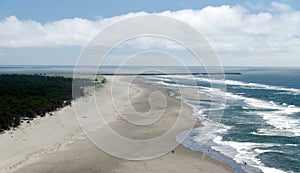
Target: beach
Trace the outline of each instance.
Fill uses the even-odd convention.
[[[25,123],[21,125],[18,129],[6,132],[0,135],[0,172],[7,173],[12,172],[21,173],[53,172],[57,173],[66,172],[154,172],[217,172],[221,173],[234,172],[229,166],[206,156],[199,152],[193,151],[184,147],[179,145],[171,152],[163,153],[161,156],[150,159],[142,160],[129,160],[116,157],[109,154],[99,149],[83,132],[77,120],[79,118],[81,125],[87,126],[86,131],[93,131],[105,125],[105,123],[96,121],[98,110],[93,107],[94,103],[100,104],[101,113],[108,126],[119,134],[127,138],[135,140],[142,140],[154,138],[160,136],[168,131],[177,120],[179,111],[182,116],[181,122],[171,136],[168,144],[172,145],[176,144],[176,135],[190,128],[191,122],[195,122],[192,126],[199,126],[201,122],[194,117],[192,108],[187,105],[180,100],[170,96],[170,90],[159,85],[146,83],[141,80],[136,80],[130,84],[130,90],[128,90],[128,82],[132,81],[126,76],[117,76],[119,77],[106,76],[108,81],[103,88],[98,89],[93,93],[73,101],[72,107],[68,106],[54,113],[54,116],[47,115],[45,118],[38,118],[34,120],[29,124]],[[158,121],[147,126],[139,126],[129,123],[117,114],[116,110],[129,118],[135,113],[128,107],[129,103],[138,113],[144,113],[151,110],[150,114],[146,116],[146,121],[156,120],[155,114],[163,114],[163,116],[158,117]],[[165,100],[156,100],[151,106],[148,99],[152,92],[152,98],[164,98]],[[145,155],[152,152],[153,148],[145,146]],[[113,99],[118,101],[115,104],[111,99],[111,90],[113,84],[114,90]],[[124,146],[120,145],[118,153],[122,154]],[[146,122],[137,118],[136,122],[141,124]],[[107,135],[105,130],[103,130],[103,136]],[[180,97],[180,93],[176,92],[175,95]],[[125,93],[129,92],[129,98]],[[137,156],[133,152],[132,157]],[[203,99],[208,99],[206,95]],[[108,135],[107,140],[111,139]]]

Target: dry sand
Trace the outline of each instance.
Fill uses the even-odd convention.
[[[192,115],[192,109],[183,103],[178,99],[168,96],[168,89],[152,85],[148,85],[139,81],[134,82],[128,91],[128,77],[118,77],[112,82],[112,77],[107,76],[108,82],[104,87],[90,96],[81,98],[75,101],[72,108],[69,107],[55,113],[57,115],[36,119],[32,124],[25,124],[15,131],[0,135],[0,172],[6,173],[11,172],[26,173],[53,172],[57,173],[76,172],[80,173],[109,172],[190,172],[204,173],[209,172],[215,172],[222,173],[233,172],[230,167],[218,161],[213,160],[198,152],[192,151],[179,145],[174,149],[174,153],[169,152],[157,158],[139,161],[132,161],[115,157],[104,152],[95,146],[82,132],[77,122],[73,107],[77,107],[76,112],[83,125],[89,125],[87,131],[97,130],[105,124],[98,121],[99,116],[97,111],[94,107],[95,102],[100,107],[102,115],[111,129],[125,137],[136,140],[143,140],[158,137],[168,131],[178,119],[178,114],[183,115],[178,127],[174,132],[169,140],[170,145],[176,143],[175,139],[175,135],[191,127],[191,122],[196,121]],[[152,146],[142,146],[138,146],[137,151],[132,156],[147,154],[146,152],[154,152]],[[154,123],[144,126],[138,126],[127,122],[119,116],[115,108],[126,118],[132,118],[131,120],[141,124],[151,121]],[[118,101],[113,103],[111,99],[110,91],[112,83],[114,88],[113,98]],[[132,116],[140,113],[146,116],[141,120]],[[118,153],[125,152],[124,146],[120,145]],[[131,104],[138,113],[134,112],[130,108]],[[101,135],[107,135],[105,129]],[[156,117],[157,114],[163,114],[159,117]],[[107,142],[111,138],[107,136]],[[151,106],[148,99],[150,95],[150,100]],[[130,93],[128,98],[126,93]]]

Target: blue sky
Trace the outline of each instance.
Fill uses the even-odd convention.
[[[87,1],[85,0],[27,0],[0,0],[0,18],[4,18],[8,16],[14,15],[21,19],[33,19],[42,22],[78,17],[90,19],[96,19],[99,17],[111,17],[128,13],[133,12],[145,11],[150,13],[155,12],[160,12],[168,10],[175,11],[185,9],[200,9],[210,5],[212,6],[229,5],[259,6],[256,8],[248,8],[254,12],[260,12],[259,5],[262,8],[274,1],[270,0],[253,0],[249,1],[233,0],[162,0],[132,0],[128,1],[124,0],[108,0],[110,1],[92,0]],[[277,0],[276,2],[287,4],[291,6],[296,10],[300,10],[300,2],[297,0]]]
[[[185,22],[201,32],[214,48],[222,63],[226,65],[292,66],[300,66],[299,50],[300,44],[300,2],[296,0],[283,0],[267,1],[255,0],[243,1],[233,0],[227,1],[219,0],[215,1],[207,0],[153,0],[149,1],[135,0],[127,1],[121,0],[99,1],[93,0],[89,1],[59,0],[44,1],[38,0],[0,0],[0,65],[20,65],[24,64],[35,65],[74,65],[83,47],[89,41],[102,29],[119,20],[126,18],[153,13],[174,18]],[[143,48],[150,47],[146,43]],[[171,50],[179,53],[180,50]]]

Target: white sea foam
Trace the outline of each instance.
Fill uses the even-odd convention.
[[[296,119],[286,116],[279,111],[275,112],[258,112],[258,115],[261,115],[266,122],[267,123],[277,128],[275,129],[277,130],[261,131],[260,130],[261,134],[277,135],[280,134],[286,136],[300,136],[300,121]],[[275,133],[270,133],[273,132]]]
[[[284,153],[282,154],[286,153],[283,151],[268,149],[254,149],[255,152],[260,154],[267,153],[271,153],[269,152],[276,153]],[[295,145],[293,144],[287,144],[289,145]],[[285,144],[286,147],[288,145],[286,144]]]
[[[248,83],[240,81],[229,80],[221,79],[217,79],[201,77],[197,77],[190,75],[169,75],[163,76],[164,75],[160,76],[152,77],[158,80],[173,81],[175,80],[173,79],[188,79],[205,82],[212,84],[229,85],[235,86],[239,86],[248,89],[260,89],[271,90],[284,91],[289,92],[295,94],[300,94],[300,89],[290,88],[285,88],[287,87],[269,85],[257,83]],[[283,93],[281,94],[285,94],[287,93]]]
[[[275,168],[271,168],[263,166],[259,166],[260,169],[265,173],[287,173],[283,171]]]
[[[257,154],[253,153],[253,149],[257,147],[261,147],[262,145],[257,143],[245,142],[224,141],[223,141],[221,136],[217,136],[213,141],[218,145],[211,147],[215,150],[219,151],[224,154],[232,158],[238,163],[242,164],[243,162],[247,162],[247,163],[252,165],[259,164],[261,163],[259,159],[256,158]],[[268,146],[274,146],[269,144]],[[267,145],[266,143],[265,146]]]
[[[174,80],[173,79],[169,77],[159,76],[160,77],[156,76],[147,76],[146,78],[149,80],[164,81],[173,82]]]
[[[194,138],[193,140],[199,144],[199,145],[203,145],[210,140],[211,140],[215,139],[218,135],[227,133],[228,130],[232,128],[232,127],[225,125],[224,124],[209,120],[210,119],[204,118],[201,123],[202,125],[202,126],[198,128],[197,127],[198,133]]]
[[[228,132],[231,127],[212,121],[210,121],[205,113],[207,111],[205,108],[201,108],[194,105],[194,111],[196,111],[196,115],[201,118],[203,127],[198,129],[199,135],[194,136],[192,139],[200,145],[203,145],[205,141],[212,139],[215,144],[211,148],[233,159],[238,163],[242,164],[246,161],[248,165],[261,169],[265,173],[284,173],[284,171],[274,168],[266,167],[257,156],[263,153],[270,152],[279,152],[267,148],[274,146],[299,146],[296,144],[284,144],[262,143],[227,141],[223,141],[221,135]],[[289,105],[285,103],[281,104],[278,104],[272,101],[260,100],[255,98],[251,98],[227,92],[217,88],[198,86],[199,92],[208,95],[213,98],[223,97],[228,100],[235,100],[244,103],[243,109],[260,109],[255,111],[249,112],[253,115],[261,116],[265,121],[265,122],[274,127],[267,129],[259,129],[255,132],[251,134],[274,136],[300,136],[300,122],[290,115],[300,112],[300,108],[293,105]],[[239,85],[243,87],[275,90],[279,90],[291,92],[299,94],[300,91],[296,89],[273,86],[235,81],[225,80],[225,83],[229,85]],[[163,84],[174,87],[189,87],[189,86],[173,84]],[[224,82],[216,80],[212,82]],[[207,82],[211,82],[208,78]],[[200,78],[205,80],[207,78]],[[217,103],[217,100],[213,100]]]
[[[264,166],[260,159],[257,158],[258,155],[267,152],[279,152],[274,150],[262,149],[274,146],[280,146],[280,144],[266,143],[261,144],[261,143],[244,142],[224,141],[223,141],[221,136],[217,136],[213,141],[217,144],[216,146],[212,146],[212,149],[216,150],[229,157],[234,159],[237,163],[244,164],[246,161],[247,165],[249,165],[260,169],[265,173],[284,173],[284,171],[277,169]],[[243,168],[247,169],[246,167]]]
[[[249,112],[252,114],[258,115],[262,117],[268,124],[276,128],[276,129],[267,133],[263,133],[262,131],[261,135],[272,135],[276,136],[280,134],[282,135],[293,136],[300,136],[300,122],[299,120],[292,117],[291,115],[295,114],[300,112],[300,108],[293,105],[282,104],[282,105],[276,103],[272,101],[258,100],[260,99],[251,98],[238,95],[232,93],[226,92],[225,94],[225,98],[227,99],[231,99],[243,101],[247,106],[247,108],[251,107],[257,109],[262,109],[262,111],[259,111]],[[207,92],[211,95],[219,95],[217,94],[224,92],[219,89],[214,88],[202,87],[202,92]],[[264,110],[269,110],[267,111],[263,111]],[[270,132],[275,132],[273,133]]]
[[[243,106],[243,109],[248,109],[250,108],[267,110],[269,111],[260,111],[250,112],[253,114],[261,116],[268,124],[276,128],[267,132],[262,130],[261,131],[253,132],[253,134],[264,135],[279,136],[277,135],[292,136],[300,136],[300,121],[290,116],[291,115],[300,112],[300,108],[293,105],[289,105],[285,103],[281,104],[276,104],[275,102],[271,101],[260,100],[258,99],[246,97],[223,91],[222,89],[208,87],[198,86],[199,92],[210,96],[212,99],[216,100],[221,98],[237,100],[244,102],[247,106]],[[236,81],[225,80],[226,83],[235,84],[251,86],[257,85],[260,86],[265,86],[265,88],[270,88],[270,86],[266,87],[265,85],[251,83],[247,83]],[[166,85],[176,87],[189,87],[189,86],[174,84],[169,84],[163,83]],[[210,79],[206,78],[196,78],[203,80],[210,81]],[[214,82],[221,81],[223,80],[214,80]],[[221,108],[225,109],[225,106]]]
[[[283,136],[290,137],[295,136],[295,133],[288,131],[275,128],[263,128],[261,129],[257,129],[257,131],[253,132],[252,132],[249,134],[264,136]]]
[[[198,88],[198,86],[186,85],[178,84],[166,83],[162,81],[158,81],[160,82],[156,82],[156,83],[167,86],[175,88]]]
[[[283,144],[286,146],[290,146],[297,147],[299,145],[297,144]]]
[[[275,86],[262,84],[256,83],[249,83],[238,81],[231,80],[215,79],[199,77],[194,78],[199,81],[211,83],[217,84],[228,85],[240,86],[245,87],[249,89],[261,89],[272,90],[285,91],[290,92],[296,94],[300,94],[300,89],[290,88],[283,87],[279,86]]]

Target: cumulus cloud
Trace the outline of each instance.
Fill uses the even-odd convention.
[[[118,16],[110,18],[105,18],[94,21],[86,19],[81,18],[65,19],[57,21],[48,22],[44,24],[37,21],[31,20],[21,20],[14,16],[10,16],[1,20],[0,23],[0,47],[44,47],[67,46],[83,46],[90,40],[100,31],[108,25],[123,19],[128,18],[139,15],[145,15],[146,13],[143,12],[139,13],[130,13],[126,15]]]
[[[269,6],[274,12],[268,10],[258,13],[253,13],[245,7],[239,6],[230,6],[226,5],[215,7],[209,6],[199,10],[193,10],[165,11],[156,14],[175,18],[189,24],[202,33],[210,42],[217,51],[227,53],[238,52],[298,52],[300,45],[300,11],[294,11],[287,5],[274,2]],[[81,18],[66,19],[44,23],[32,20],[21,20],[14,16],[8,17],[0,21],[0,47],[44,47],[67,46],[83,46],[97,34],[97,33],[110,24],[126,18],[148,14],[145,12],[138,13],[130,13],[125,15],[108,18],[101,18],[95,21]],[[137,39],[137,42],[130,44],[134,47],[140,47],[144,48],[158,43],[150,39]],[[171,43],[159,41],[160,46],[163,42],[169,49],[176,49],[180,48]],[[127,28],[131,30],[137,28]]]
[[[96,32],[97,30],[98,23],[84,19],[77,18],[71,19],[66,19],[52,22],[44,24],[32,20],[24,21],[19,20],[16,16],[11,16],[2,20],[0,24],[0,45],[4,47],[23,47],[38,46],[36,47],[53,46],[72,45],[74,44],[79,45],[84,43],[87,38],[91,38],[92,34]]]

